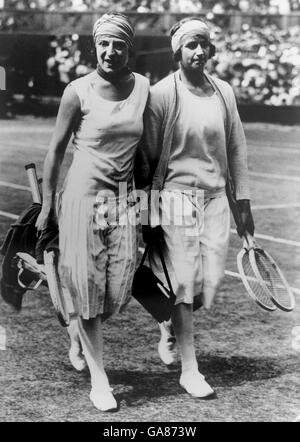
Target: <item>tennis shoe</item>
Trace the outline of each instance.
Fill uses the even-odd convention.
[[[160,357],[164,364],[169,365],[173,364],[176,360],[176,353],[177,355],[176,346],[176,338],[170,321],[168,322],[165,321],[159,325],[161,333],[161,338],[158,345],[158,352]]]
[[[216,397],[216,395],[214,391],[206,381],[204,376],[198,371],[194,371],[192,372],[187,372],[186,374],[182,374],[179,382],[182,388],[193,397],[203,399],[210,399]]]
[[[106,388],[102,391],[96,391],[93,387],[90,393],[90,399],[96,408],[101,411],[105,412],[109,412],[116,411],[118,407],[117,403],[112,393],[113,389],[110,387]]]
[[[83,371],[86,368],[87,364],[84,356],[81,350],[81,348],[80,344],[76,341],[71,341],[71,346],[69,352],[69,359],[73,367],[79,372]]]

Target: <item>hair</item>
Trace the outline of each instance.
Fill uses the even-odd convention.
[[[169,32],[170,37],[172,38],[172,37],[175,33],[183,24],[192,20],[197,20],[207,25],[207,23],[204,19],[197,17],[187,17],[175,23],[171,28]],[[216,49],[215,45],[210,42],[209,43],[209,54],[208,59],[212,58],[215,54],[216,53]],[[179,62],[181,59],[181,48],[180,48],[174,53],[173,57],[175,62]]]

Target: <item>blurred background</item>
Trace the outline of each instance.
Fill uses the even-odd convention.
[[[216,55],[209,63],[208,70],[232,84],[243,120],[280,122],[286,124],[299,124],[300,117],[300,0],[231,0],[225,1],[209,0],[0,0],[0,65],[6,69],[6,91],[0,91],[2,117],[11,117],[18,112],[48,112],[52,104],[54,113],[57,107],[57,102],[65,86],[75,78],[86,74],[95,68],[95,56],[91,32],[94,21],[109,9],[127,13],[135,26],[137,34],[134,54],[131,61],[133,69],[147,76],[153,84],[175,69],[170,48],[168,32],[173,23],[186,16],[195,15],[205,18],[211,26],[213,40],[217,49]]]

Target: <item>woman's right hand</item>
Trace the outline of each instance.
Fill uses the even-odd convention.
[[[54,217],[53,212],[52,210],[44,210],[43,207],[37,219],[35,226],[36,227],[38,232],[43,232],[41,231],[45,230],[49,223],[49,219]]]

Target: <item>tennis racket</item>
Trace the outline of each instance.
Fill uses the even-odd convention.
[[[45,272],[50,295],[56,314],[61,325],[64,327],[68,326],[70,323],[70,316],[67,310],[59,278],[55,257],[53,251],[48,252],[44,251],[44,272]],[[33,202],[42,204],[42,197],[39,186],[39,182],[37,177],[35,164],[32,163],[25,166],[31,190]]]
[[[263,279],[266,289],[275,305],[282,310],[288,312],[293,310],[295,306],[295,300],[294,295],[287,281],[278,265],[269,253],[260,246],[257,245],[254,249],[255,259],[255,264],[261,278]]]
[[[256,243],[251,235],[247,232],[245,239],[247,246],[247,252],[245,249],[245,241],[244,244],[244,253],[239,253],[240,256],[237,261],[239,270],[246,288],[246,283],[244,278],[247,273],[247,284],[250,288],[260,306],[268,310],[273,310],[277,307],[284,311],[289,312],[293,310],[295,306],[295,299],[292,291],[287,281],[279,267],[275,261],[269,253]],[[251,271],[249,268],[249,262],[251,266]],[[271,303],[273,303],[273,309],[272,307]],[[242,271],[244,274],[242,277]]]
[[[266,289],[265,284],[263,279],[260,275],[256,265],[256,249],[252,235],[247,234],[244,239],[243,247],[237,256],[237,267],[243,283],[250,297],[262,308],[268,311],[272,311],[276,310],[276,306],[275,306],[269,293]]]

